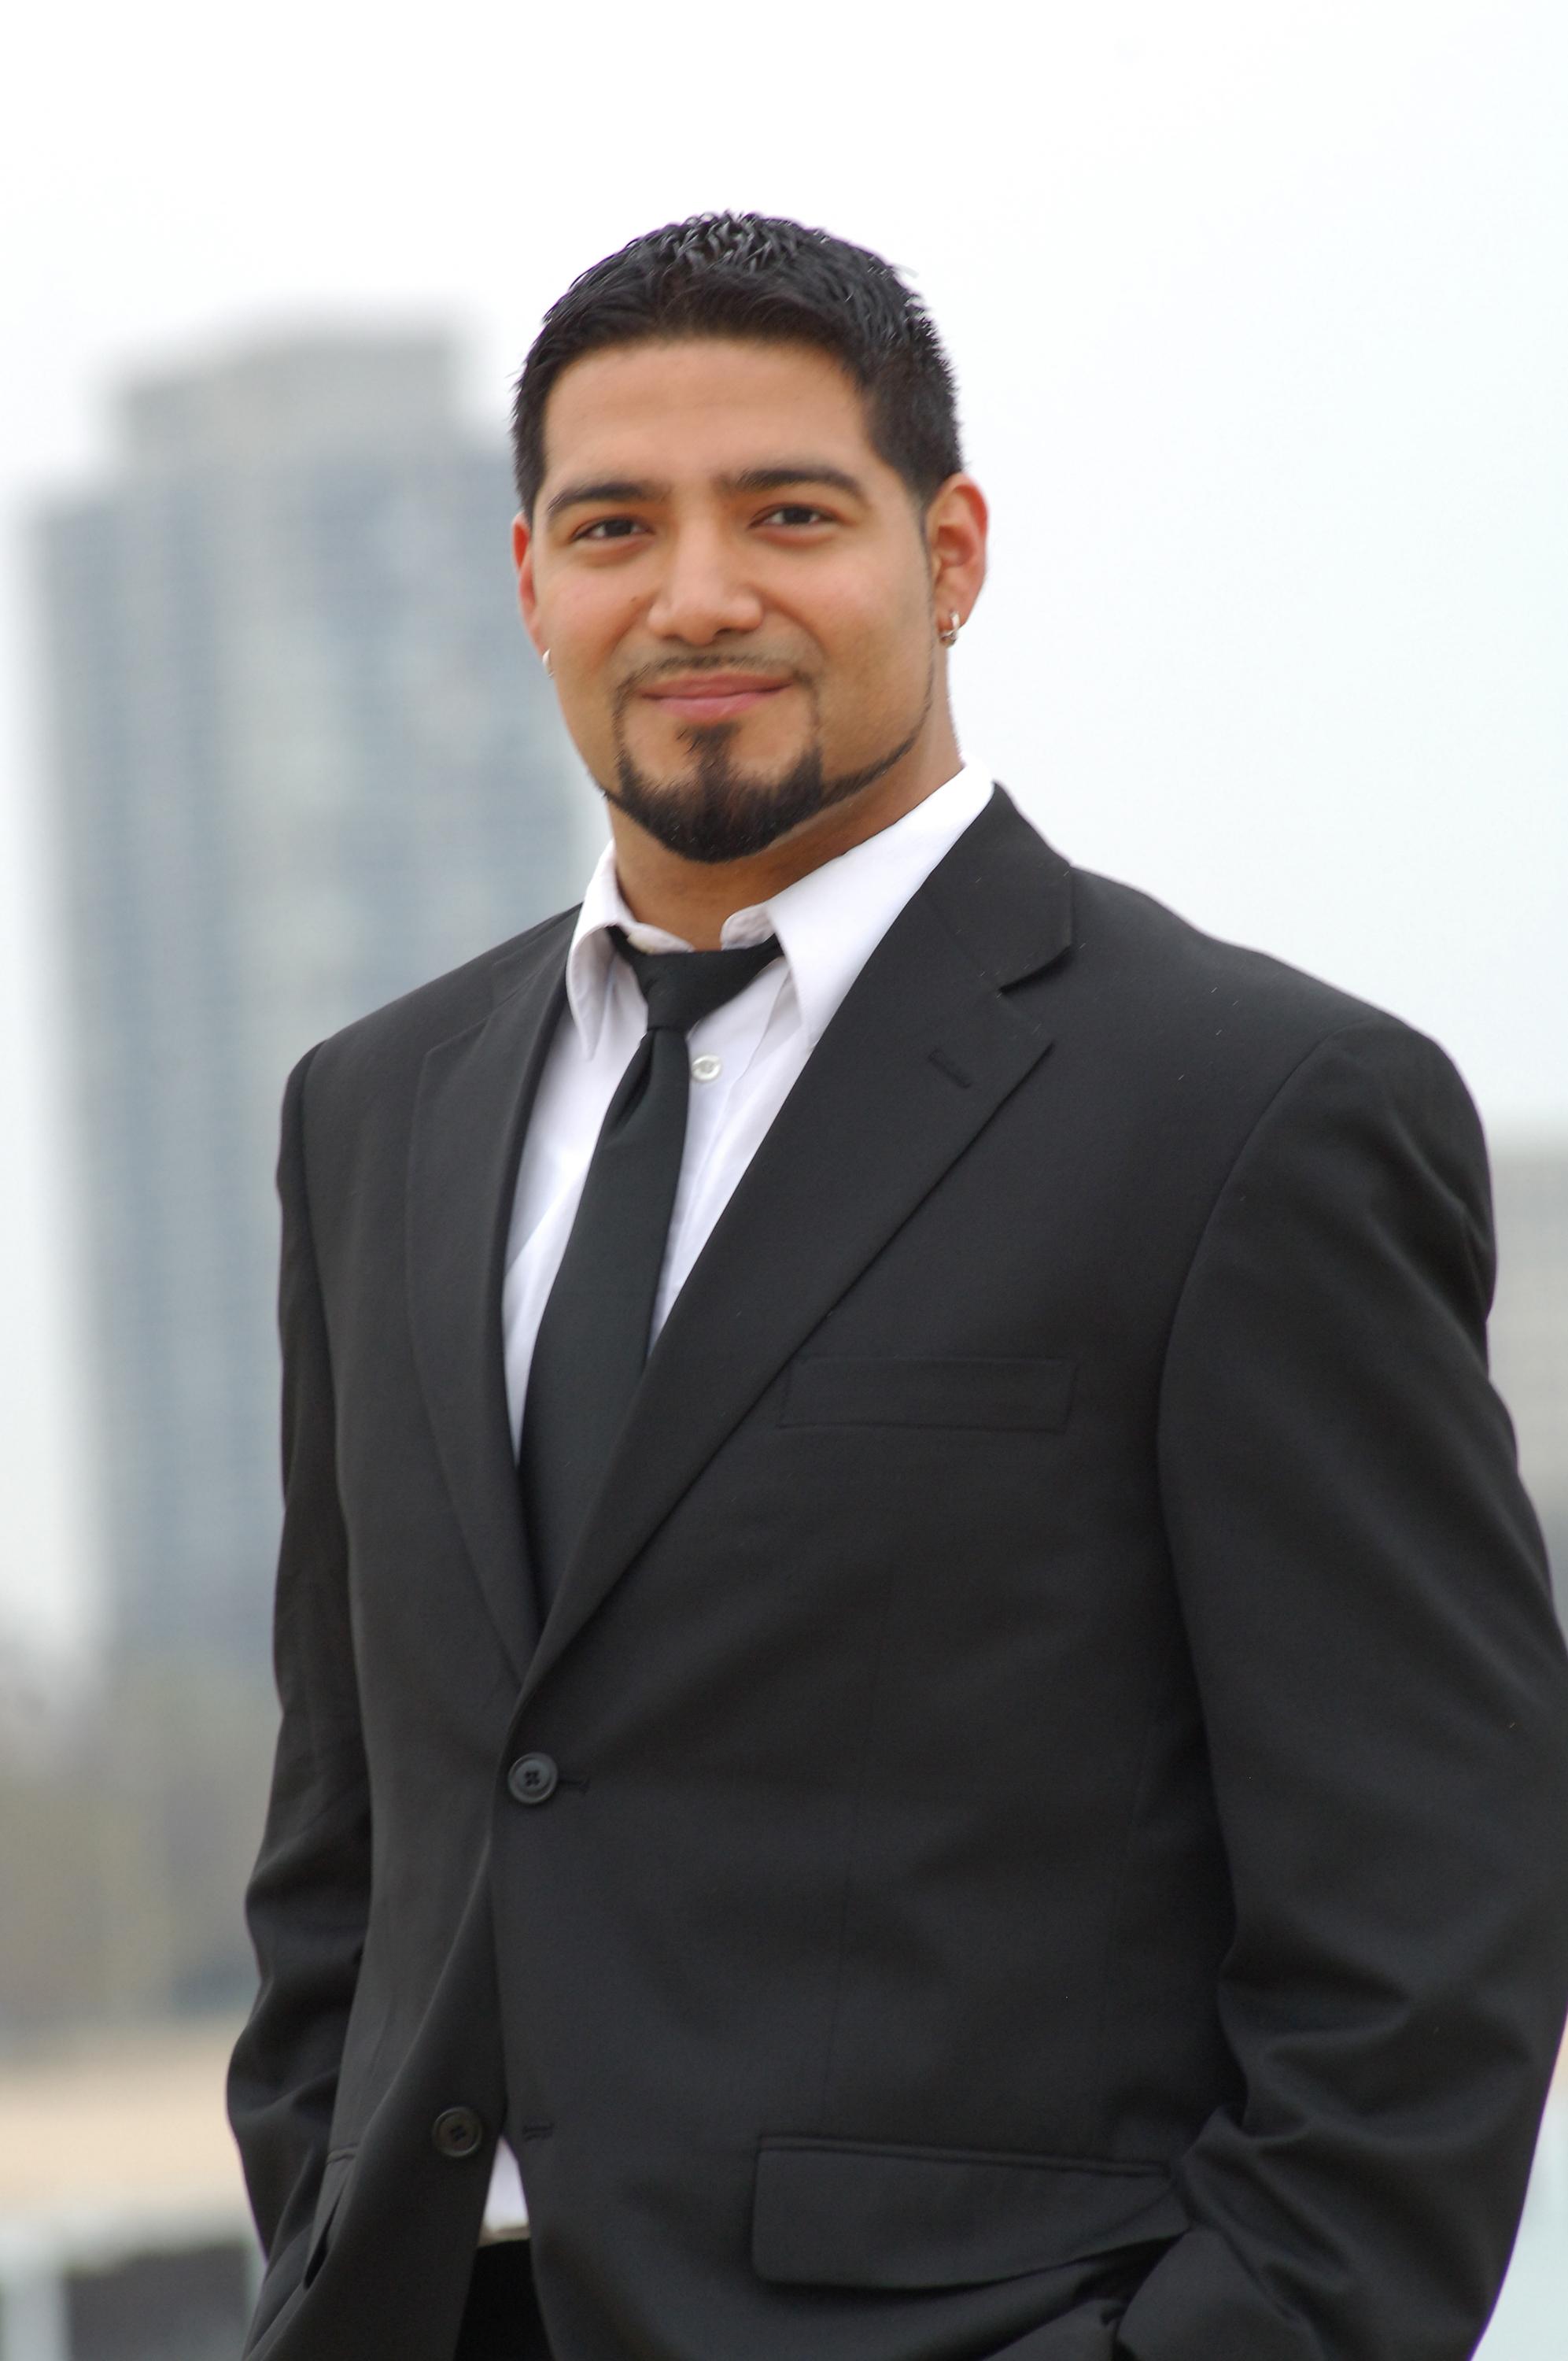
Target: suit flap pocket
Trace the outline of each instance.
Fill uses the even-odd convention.
[[[752,2259],[759,2277],[778,2283],[905,2290],[970,2284],[1047,2268],[1124,2246],[1179,2235],[1187,2222],[1164,2169],[1029,2156],[782,2138],[763,2141],[759,2155],[753,2213]]]
[[[799,1360],[790,1368],[781,1419],[783,1424],[882,1424],[1024,1431],[1058,1429],[1066,1424],[1076,1364],[1066,1358],[924,1358],[820,1356]]]

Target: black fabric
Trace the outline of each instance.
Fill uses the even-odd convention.
[[[751,2228],[752,2261],[761,2278],[779,2282],[833,2287],[932,2288],[1027,2272],[1179,2235],[1186,2222],[1167,2174],[1151,2167],[1082,2166],[1047,2157],[901,2150],[846,2140],[765,2140],[760,2148]]]
[[[475,2257],[462,2323],[452,2361],[553,2361],[534,2290],[529,2240],[520,2239],[481,2247]]]
[[[663,1323],[545,1625],[526,1584],[499,1310],[519,1154],[562,1006],[570,914],[325,1042],[291,1080],[282,1147],[286,1513],[278,1579],[279,1756],[248,1911],[266,1981],[234,2062],[230,2103],[267,2256],[252,2361],[444,2361],[458,2336],[496,2140],[505,2128],[522,2163],[539,2302],[561,2361],[1466,2361],[1502,2279],[1568,1995],[1568,1667],[1484,1343],[1492,1258],[1483,1141],[1450,1061],[1407,1026],[1061,862],[1001,795],[903,911],[822,1035]],[[513,1800],[507,1768],[531,1752],[558,1768],[546,1801]],[[434,2129],[462,2107],[484,2126],[466,2155]]]
[[[547,1610],[593,1503],[643,1368],[682,1161],[691,1086],[685,1037],[692,1027],[733,997],[780,953],[774,938],[740,949],[652,954],[633,948],[620,928],[609,928],[615,949],[632,969],[645,999],[647,1028],[607,1109],[560,1267],[545,1305],[533,1352],[522,1420],[519,1471],[532,1565],[542,1607]]]

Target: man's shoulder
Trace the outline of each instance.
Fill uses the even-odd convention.
[[[1222,1033],[1228,1017],[1246,1018],[1249,1029],[1315,1036],[1363,1024],[1399,1027],[1402,1021],[1364,998],[1264,950],[1212,935],[1143,890],[1091,871],[1073,869],[1074,955],[1091,988],[1135,1001],[1154,1001],[1171,1021],[1195,1023]]]
[[[351,1022],[316,1045],[308,1057],[313,1091],[329,1082],[335,1087],[383,1087],[399,1073],[416,1072],[431,1049],[486,1019],[499,1000],[542,971],[564,964],[576,915],[575,906],[556,914]]]
[[[1416,1026],[1362,997],[1262,951],[1208,934],[1146,893],[1092,872],[1073,871],[1073,947],[1063,972],[1058,1049],[1096,1104],[1108,1090],[1135,1115],[1146,1137],[1194,1166],[1225,1170],[1271,1115],[1312,1127],[1396,1124],[1447,1164],[1458,1158],[1470,1189],[1483,1156],[1474,1104],[1449,1055]]]
[[[1095,967],[1113,962],[1130,992],[1146,989],[1196,1008],[1225,993],[1282,1016],[1338,1026],[1374,1021],[1395,1022],[1386,1010],[1273,954],[1208,932],[1146,892],[1088,869],[1073,869],[1074,945]]]
[[[946,906],[989,968],[994,944],[1003,945],[1004,963],[1016,976],[1028,972],[1019,950],[1031,949],[1059,1015],[1084,1020],[1107,1050],[1115,1043],[1135,1059],[1140,1043],[1162,1056],[1185,1038],[1228,1043],[1231,1054],[1254,1049],[1266,1058],[1341,1029],[1367,1027],[1409,1031],[1398,1019],[1352,993],[1270,954],[1211,934],[1142,889],[1077,865],[1047,841],[1034,821],[1000,786],[986,812],[931,882],[950,884]]]
[[[1076,1067],[1092,1090],[1109,1087],[1143,1109],[1146,1119],[1201,1159],[1207,1148],[1227,1157],[1272,1108],[1354,1104],[1364,1111],[1396,1107],[1401,1120],[1476,1156],[1480,1134],[1471,1096],[1447,1052],[1406,1018],[1270,954],[1211,935],[1140,890],[1091,872],[1072,871],[1073,945],[1062,979],[1061,1042],[1076,1047]]]

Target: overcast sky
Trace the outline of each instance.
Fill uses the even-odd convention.
[[[0,1612],[68,1640],[84,1602],[67,1161],[60,1148],[55,1007],[18,528],[31,501],[104,460],[106,390],[127,372],[297,321],[435,320],[465,335],[475,423],[500,437],[510,377],[543,308],[572,274],[642,227],[718,204],[786,212],[871,244],[914,274],[957,364],[969,457],[993,502],[993,574],[955,662],[960,734],[1072,858],[1136,881],[1212,929],[1274,950],[1413,1018],[1457,1055],[1496,1137],[1568,1132],[1568,13],[1558,0],[1208,0],[882,7],[812,0],[773,11],[659,11],[617,0],[548,8],[280,0],[260,14],[149,0],[129,10],[57,0],[11,36],[0,118],[0,199],[25,237],[5,281],[0,439],[0,1076],[9,1135],[0,1189],[8,1320],[0,1400]]]

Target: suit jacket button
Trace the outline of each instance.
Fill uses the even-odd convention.
[[[442,2156],[454,2159],[463,2159],[472,2155],[483,2145],[484,2125],[477,2111],[466,2106],[456,2106],[445,2110],[436,2118],[432,2129],[433,2143]]]
[[[521,1805],[533,1806],[546,1802],[554,1792],[558,1783],[559,1774],[555,1763],[546,1754],[535,1752],[521,1756],[510,1765],[507,1776],[508,1789],[513,1798]]]

